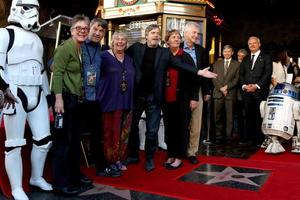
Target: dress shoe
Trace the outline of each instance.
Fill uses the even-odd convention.
[[[80,180],[79,178],[81,184],[90,185],[92,184],[92,182],[88,177],[83,174],[81,174],[80,176]]]
[[[216,144],[219,145],[226,145],[227,143],[228,142],[224,139],[218,139],[217,141],[216,139]]]
[[[121,171],[117,171],[108,167],[107,166],[104,170],[100,170],[96,172],[96,176],[111,177],[120,177],[122,175]]]
[[[112,164],[108,167],[111,169],[115,171],[121,171],[117,165],[116,164]]]
[[[155,167],[153,159],[148,159],[147,161],[146,159],[145,170],[149,172],[154,170],[155,168]]]
[[[199,161],[196,156],[189,156],[188,159],[191,164],[198,164],[199,162]]]
[[[117,161],[115,165],[118,167],[119,171],[123,171],[127,170],[127,167],[124,162],[118,161]]]
[[[81,191],[82,190],[78,187],[70,186],[66,186],[64,187],[59,188],[55,187],[53,188],[55,193],[59,195],[66,196],[74,196],[80,193]]]
[[[171,164],[167,165],[166,168],[166,169],[170,170],[174,170],[179,168],[183,166],[183,162],[182,162],[176,166],[174,166]]]
[[[139,158],[137,157],[128,157],[125,164],[127,165],[130,164],[135,164],[140,162]]]
[[[168,163],[170,162],[165,162],[161,165],[164,167],[166,167],[171,164],[172,164],[172,162]]]

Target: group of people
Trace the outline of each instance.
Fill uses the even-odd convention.
[[[24,136],[25,123],[27,120],[33,135],[33,146],[31,154],[32,170],[30,184],[47,191],[54,190],[63,195],[76,195],[84,188],[91,186],[92,181],[80,171],[81,132],[91,132],[91,153],[96,163],[96,176],[119,177],[129,164],[139,163],[139,124],[143,111],[146,115],[145,170],[149,172],[155,169],[154,157],[157,146],[157,138],[162,112],[165,126],[167,149],[167,158],[163,164],[169,171],[183,166],[183,159],[187,159],[190,163],[195,164],[199,162],[196,156],[198,149],[201,129],[203,101],[207,101],[213,94],[216,136],[218,140],[230,140],[233,128],[233,112],[236,102],[240,102],[239,108],[246,110],[244,116],[242,111],[240,119],[246,118],[246,134],[242,135],[242,139],[250,141],[257,145],[261,144],[264,138],[261,132],[261,119],[259,109],[259,103],[267,97],[270,85],[275,85],[287,77],[287,73],[298,73],[299,70],[289,59],[286,53],[280,55],[277,64],[272,65],[270,57],[260,51],[260,38],[252,36],[248,39],[250,54],[243,50],[238,52],[239,61],[232,60],[233,46],[225,45],[223,49],[224,59],[213,64],[213,72],[209,70],[205,48],[198,44],[201,29],[196,22],[189,22],[185,25],[183,37],[178,29],[168,30],[164,39],[167,47],[160,47],[161,33],[159,25],[152,24],[145,28],[146,44],[136,42],[128,48],[128,37],[125,32],[117,31],[113,33],[110,46],[100,44],[108,28],[105,20],[98,18],[91,19],[83,15],[73,16],[70,29],[71,36],[56,48],[53,54],[53,77],[51,90],[54,96],[53,111],[60,124],[50,133],[49,111],[46,96],[51,94],[46,72],[43,65],[43,45],[35,32],[39,30],[38,15],[38,0],[30,0],[26,16],[23,11],[23,6],[28,6],[28,2],[13,0],[8,27],[0,29],[0,64],[1,68],[0,89],[4,92],[0,104],[5,103],[3,110],[6,134],[5,149],[5,165],[14,198],[24,200],[28,198],[22,187],[22,164],[21,149],[26,143]],[[52,149],[52,165],[53,177],[51,185],[42,177],[47,154]],[[226,123],[223,122],[222,112],[225,108]],[[214,87],[213,92],[210,83],[212,79]]]
[[[79,193],[83,188],[91,186],[92,181],[80,171],[80,148],[81,133],[87,131],[91,133],[91,149],[96,165],[96,175],[101,176],[115,177],[120,176],[130,163],[139,161],[139,142],[138,125],[142,112],[146,112],[146,140],[145,149],[146,161],[145,170],[150,171],[155,169],[153,158],[157,144],[157,133],[159,128],[162,107],[165,111],[166,131],[169,137],[168,143],[170,147],[166,164],[167,169],[176,169],[182,165],[181,159],[185,157],[189,148],[190,161],[196,163],[197,142],[189,142],[187,134],[191,111],[195,111],[199,97],[199,86],[203,79],[199,77],[215,78],[216,74],[211,72],[205,67],[204,56],[204,49],[195,43],[199,36],[199,28],[196,23],[187,25],[185,33],[190,34],[187,41],[183,44],[178,30],[171,30],[167,35],[168,48],[159,47],[161,36],[160,27],[155,24],[149,25],[145,30],[146,44],[136,43],[127,49],[127,36],[126,32],[116,31],[113,35],[110,47],[100,44],[106,32],[107,24],[105,20],[96,18],[91,21],[85,15],[77,15],[73,17],[70,29],[71,37],[66,40],[55,49],[52,64],[53,76],[51,88],[55,101],[47,103],[48,97],[51,93],[46,72],[43,63],[43,45],[36,33],[40,28],[38,11],[39,5],[37,0],[20,1],[14,0],[11,7],[11,12],[8,19],[9,26],[0,30],[1,41],[0,50],[1,80],[0,85],[3,92],[1,104],[5,102],[3,110],[6,135],[5,148],[5,165],[14,198],[24,200],[28,198],[22,187],[22,165],[21,148],[27,143],[24,138],[25,122],[29,124],[33,137],[33,145],[31,155],[32,170],[30,184],[46,191],[53,190],[63,195],[74,195]],[[51,185],[43,177],[43,171],[49,149],[52,150],[52,166],[53,176]],[[55,115],[55,129],[50,133],[49,111],[53,111]],[[173,123],[177,123],[180,131],[176,130],[177,136],[173,134]],[[185,112],[178,118],[174,118],[172,107],[177,113]],[[200,133],[199,121],[195,120],[196,132]],[[25,5],[27,9],[26,14],[22,10]],[[179,125],[180,120],[184,121],[183,126]],[[172,71],[170,67],[177,69]]]
[[[233,59],[233,47],[227,44],[223,48],[223,59],[216,62],[213,66],[213,71],[218,74],[217,78],[212,80],[214,87],[213,93],[214,105],[214,121],[216,137],[215,139],[217,143],[224,144],[232,143],[233,139],[233,133],[234,125],[236,124],[240,144],[252,144],[259,147],[265,147],[264,141],[265,137],[261,130],[262,118],[260,112],[260,105],[261,101],[266,100],[270,90],[278,83],[289,82],[296,85],[299,84],[299,67],[289,56],[286,50],[279,51],[276,59],[272,61],[271,57],[260,50],[261,45],[259,37],[252,36],[248,38],[249,55],[247,50],[241,48],[237,53],[237,61]],[[233,118],[236,114],[236,119]]]
[[[146,44],[136,43],[127,48],[127,33],[117,30],[112,37],[111,49],[101,46],[100,42],[105,33],[107,25],[103,19],[95,18],[90,23],[88,18],[82,15],[75,15],[72,21],[71,28],[71,37],[65,41],[55,50],[53,60],[53,77],[52,90],[55,95],[54,112],[63,116],[63,128],[53,132],[53,188],[61,193],[70,195],[78,193],[81,187],[92,183],[80,170],[80,136],[84,129],[92,134],[92,153],[96,161],[96,175],[113,177],[120,176],[123,170],[127,169],[128,164],[139,162],[139,133],[138,126],[142,113],[146,112],[146,132],[145,155],[146,159],[145,170],[150,171],[155,170],[154,157],[157,145],[157,133],[160,126],[161,110],[164,109],[168,149],[168,158],[165,164],[167,169],[176,169],[182,165],[182,159],[187,156],[188,137],[188,129],[191,113],[197,106],[199,95],[199,77],[213,78],[217,77],[199,62],[200,70],[196,65],[192,57],[181,48],[181,37],[178,30],[168,31],[166,40],[169,48],[160,47],[160,27],[153,23],[145,29]],[[195,41],[199,35],[198,25],[194,23],[187,25],[187,29],[197,30],[193,37]],[[174,123],[178,125],[178,129],[173,127]],[[197,150],[194,150],[194,158]]]

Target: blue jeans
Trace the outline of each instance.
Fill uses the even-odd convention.
[[[138,158],[139,148],[139,130],[138,126],[142,114],[144,110],[146,114],[146,130],[145,137],[146,135],[145,148],[145,153],[146,159],[152,159],[156,150],[157,146],[157,135],[160,125],[161,114],[161,110],[160,106],[155,103],[153,95],[146,96],[139,96],[136,101],[134,107],[133,111],[133,115],[131,131],[129,135],[129,141],[128,145],[129,151],[129,156]]]

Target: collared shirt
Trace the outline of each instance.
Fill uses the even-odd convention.
[[[196,67],[197,65],[197,61],[196,57],[195,46],[194,46],[191,48],[190,49],[185,41],[183,45],[183,50],[191,56],[195,64]]]
[[[254,57],[253,62],[251,68],[252,66],[252,70],[253,68],[255,63],[261,51],[259,49],[256,53],[252,54],[254,53],[251,53],[251,57],[250,57],[251,59],[253,54],[255,56]]]
[[[251,68],[253,71],[254,65],[261,51],[259,49],[258,51],[253,54],[253,53],[251,53],[250,58],[251,60],[252,56],[253,55],[255,55],[254,56],[253,62]],[[257,84],[255,84],[258,89],[260,89],[260,86]],[[247,85],[242,85],[242,90],[244,90],[244,87]]]
[[[228,62],[228,67],[229,67],[232,59],[230,58],[228,59],[224,59],[224,67],[226,62],[227,60]]]
[[[82,80],[84,81],[85,99],[91,101],[95,101],[96,95],[96,87],[98,84],[100,79],[100,75],[101,57],[101,48],[100,44],[92,42],[88,38],[83,44],[81,47],[82,51],[83,75],[84,79]],[[88,77],[92,76],[96,75],[95,85],[88,84]]]

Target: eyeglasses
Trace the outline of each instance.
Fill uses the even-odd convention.
[[[84,27],[76,26],[77,27],[73,27],[77,30],[75,31],[82,32],[80,31],[88,32],[89,30],[89,28],[88,27]]]

